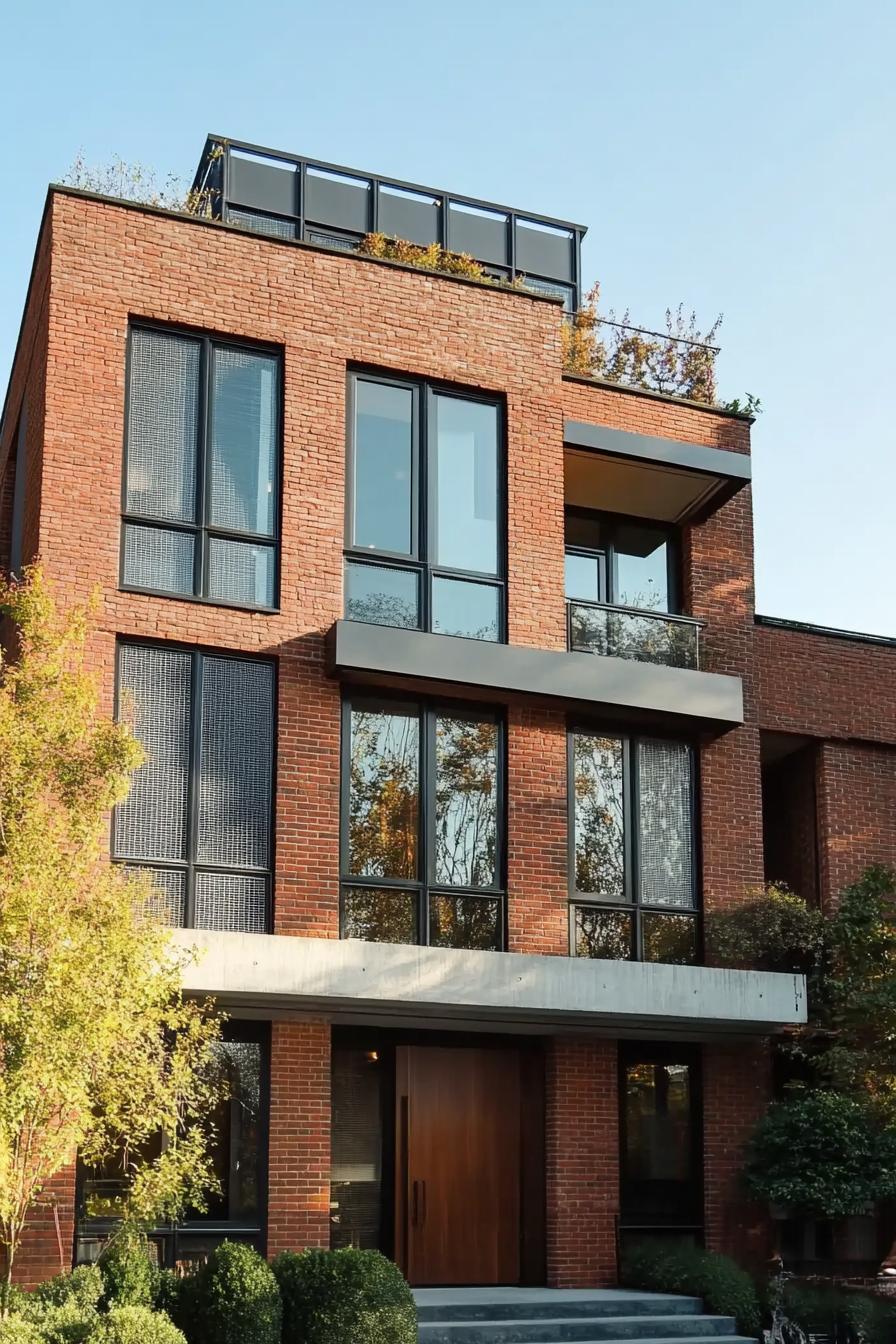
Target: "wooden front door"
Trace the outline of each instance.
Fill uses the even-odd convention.
[[[414,1285],[513,1284],[520,1282],[521,1154],[520,1053],[512,1049],[410,1047],[397,1049],[396,1208],[397,1260]]]

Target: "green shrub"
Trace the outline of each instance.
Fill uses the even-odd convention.
[[[104,1250],[99,1261],[105,1290],[104,1301],[107,1306],[134,1306],[151,1307],[155,1301],[158,1273],[151,1260],[148,1238],[139,1229],[125,1225],[118,1230]]]
[[[272,1267],[280,1287],[283,1301],[283,1344],[417,1344],[417,1314],[411,1291],[396,1265],[377,1251],[343,1249],[337,1251],[309,1250],[299,1254],[284,1252],[277,1256]]]
[[[14,1316],[0,1322],[0,1344],[44,1344],[44,1338],[36,1326],[29,1321],[19,1316]]]
[[[812,974],[818,969],[823,952],[825,920],[820,910],[809,906],[804,899],[782,886],[771,884],[757,890],[749,903],[727,911],[714,912],[707,918],[706,939],[714,955],[722,964],[748,969]]]
[[[195,1274],[184,1280],[178,1298],[177,1321],[192,1344],[280,1344],[281,1308],[280,1290],[271,1268],[255,1250],[244,1244],[225,1242],[216,1248],[207,1261]]]
[[[750,1139],[743,1174],[748,1189],[753,1195],[805,1214],[832,1218],[862,1213],[868,1205],[896,1195],[896,1130],[884,1128],[864,1100],[828,1091],[806,1089],[770,1106]]]
[[[756,1337],[761,1325],[761,1310],[759,1296],[751,1276],[727,1257],[695,1247],[671,1244],[658,1240],[644,1242],[624,1253],[621,1269],[621,1281],[626,1286],[652,1291],[680,1293],[701,1298],[707,1311],[712,1314],[735,1317],[740,1334]]]
[[[123,1306],[114,1308],[105,1316],[100,1318],[89,1338],[88,1344],[186,1344],[185,1337],[166,1315],[153,1312],[142,1306]]]
[[[81,1265],[69,1272],[57,1276],[41,1284],[31,1296],[31,1303],[39,1303],[47,1307],[60,1307],[72,1305],[89,1312],[98,1308],[104,1289],[103,1277],[97,1265]]]
[[[173,1320],[177,1322],[186,1280],[167,1269],[162,1269],[155,1274],[155,1295],[153,1303],[155,1310],[165,1312]]]
[[[797,1283],[789,1283],[785,1286],[783,1306],[786,1316],[807,1332],[822,1332],[834,1338],[843,1338],[869,1344],[891,1344],[896,1335],[896,1307],[890,1302],[862,1292],[846,1290],[832,1286]]]

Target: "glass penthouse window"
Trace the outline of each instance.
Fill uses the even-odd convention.
[[[171,925],[259,932],[267,931],[270,899],[274,709],[274,667],[270,661],[214,656],[167,646],[122,643],[118,655],[119,713],[130,720],[147,758],[135,776],[128,798],[116,808],[113,825],[113,856],[130,867],[148,870],[154,884],[155,915]]]
[[[280,420],[280,356],[232,343],[163,330],[135,326],[130,332],[122,553],[122,584],[126,587],[256,608],[276,606]]]
[[[693,751],[689,745],[677,741],[624,737],[578,729],[570,736],[570,806],[573,949],[575,955],[606,959],[638,959],[685,964],[698,960]]]
[[[568,509],[566,517],[566,597],[572,600],[618,605],[672,614],[678,610],[676,537],[673,529],[578,509]]]
[[[349,383],[349,504],[347,513],[346,614],[349,619],[495,641],[505,638],[502,414],[497,402],[417,383],[354,373]]]
[[[345,702],[343,723],[342,936],[376,941],[494,949],[503,945],[503,732],[495,715],[463,708],[434,708],[414,702],[357,697]]]

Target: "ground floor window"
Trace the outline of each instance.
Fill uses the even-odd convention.
[[[181,1222],[154,1227],[149,1235],[159,1264],[170,1267],[203,1260],[221,1240],[244,1241],[263,1251],[265,1243],[269,1093],[270,1029],[267,1023],[228,1022],[220,1050],[229,1081],[229,1098],[222,1103],[215,1121],[215,1141],[212,1158],[221,1193],[210,1197],[206,1211],[187,1214]],[[121,1159],[111,1159],[99,1169],[78,1165],[76,1264],[96,1260],[123,1213],[124,1174]],[[147,1155],[157,1153],[165,1138],[158,1136]]]
[[[620,1160],[621,1224],[632,1233],[665,1230],[692,1237],[702,1231],[702,1113],[698,1049],[664,1044],[626,1044],[620,1048],[620,1107],[621,1111]]]

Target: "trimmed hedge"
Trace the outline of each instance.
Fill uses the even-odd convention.
[[[283,1344],[417,1344],[417,1311],[410,1288],[395,1264],[378,1252],[347,1248],[338,1251],[308,1250],[299,1254],[284,1252],[277,1256],[272,1265],[283,1299]]]
[[[88,1339],[88,1344],[186,1344],[185,1337],[166,1315],[155,1313],[143,1306],[124,1306],[114,1308],[105,1316],[101,1317]]]
[[[106,1306],[130,1306],[151,1308],[156,1298],[158,1273],[151,1260],[148,1239],[141,1230],[124,1225],[116,1233],[103,1251],[99,1263],[104,1289],[104,1302]]]
[[[81,1265],[67,1273],[61,1274],[39,1285],[25,1301],[29,1306],[38,1303],[47,1307],[61,1307],[72,1306],[88,1312],[97,1310],[104,1291],[104,1280],[99,1268],[94,1265]]]
[[[870,1344],[891,1344],[896,1337],[896,1304],[889,1300],[856,1290],[847,1290],[832,1286],[788,1282],[785,1286],[783,1306],[786,1316],[808,1333],[823,1331],[834,1337]]]
[[[281,1302],[279,1286],[270,1266],[251,1246],[238,1243],[222,1242],[195,1274],[183,1280],[183,1286],[178,1293],[174,1317],[190,1344],[281,1344]]]
[[[661,1240],[645,1242],[624,1253],[621,1269],[621,1279],[624,1285],[649,1291],[680,1293],[701,1298],[707,1310],[712,1314],[735,1317],[740,1334],[756,1337],[760,1331],[762,1316],[759,1296],[751,1276],[728,1257],[685,1245],[671,1245]]]

